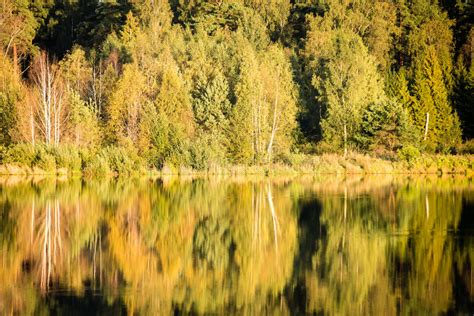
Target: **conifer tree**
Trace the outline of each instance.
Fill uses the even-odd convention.
[[[361,149],[368,150],[379,155],[385,156],[395,152],[399,149],[406,145],[410,145],[417,144],[418,136],[415,129],[412,124],[408,111],[404,108],[401,103],[395,102],[390,99],[385,102],[377,104],[374,103],[369,105],[362,115],[361,128],[359,132],[355,137]]]
[[[194,114],[197,124],[204,130],[211,133],[220,134],[228,128],[228,123],[231,107],[229,99],[229,89],[227,81],[220,71],[218,70],[213,76],[206,81],[199,82],[197,88],[193,94],[193,106]]]
[[[414,123],[423,134],[424,141],[428,149],[433,150],[449,150],[459,143],[461,134],[458,116],[453,110],[448,98],[448,91],[443,76],[442,70],[437,58],[434,46],[428,48],[420,66],[417,68],[415,76],[415,89],[417,100],[414,111]]]
[[[453,105],[455,109],[459,114],[461,121],[463,136],[464,139],[470,139],[474,137],[474,66],[471,62],[471,66],[469,70],[465,66],[461,56],[460,56],[456,65],[454,79],[455,80],[453,92]]]
[[[259,71],[256,56],[251,47],[247,45],[242,53],[242,59],[239,68],[239,75],[235,89],[236,101],[232,111],[231,126],[231,154],[234,161],[241,163],[249,163],[254,162],[259,153],[261,147],[259,143],[260,123],[260,114],[262,103],[262,88],[259,77]]]
[[[0,3],[0,44],[4,54],[12,56],[14,63],[17,63],[19,59],[19,55],[23,55],[30,51],[34,51],[35,47],[33,43],[33,39],[39,26],[38,22],[35,18],[34,14],[30,9],[29,1],[23,0],[5,0]]]
[[[404,108],[411,117],[415,117],[415,106],[416,98],[412,95],[410,91],[405,68],[401,68],[397,73],[393,73],[389,76],[387,86],[388,84],[387,90],[388,96],[394,100]]]
[[[138,22],[136,18],[131,11],[129,12],[128,12],[126,16],[126,20],[125,24],[120,32],[120,38],[125,47],[130,50],[134,52],[136,39],[138,35],[139,31],[139,26]]]

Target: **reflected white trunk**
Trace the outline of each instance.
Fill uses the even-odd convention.
[[[42,225],[42,230],[40,230],[41,257],[40,264],[40,288],[43,290],[48,290],[53,270],[57,263],[58,256],[60,256],[62,252],[61,227],[61,213],[59,201],[54,201],[54,207],[52,201],[47,201],[45,208],[45,212]]]
[[[426,193],[425,198],[425,206],[426,218],[428,219],[429,217],[430,209],[428,196]]]
[[[279,231],[279,227],[278,218],[274,207],[272,193],[270,184],[268,184],[267,187],[267,196],[270,209],[272,218],[274,235],[274,238],[276,250],[278,253],[278,236],[277,232]]]

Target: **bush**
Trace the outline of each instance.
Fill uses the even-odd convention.
[[[18,144],[8,147],[5,152],[3,159],[3,163],[8,163],[21,164],[26,166],[31,167],[36,157],[36,152],[35,147],[29,144],[22,143],[24,144]]]
[[[87,177],[98,176],[105,176],[111,174],[112,172],[109,165],[107,158],[102,155],[96,155],[85,162],[83,170],[83,175]]]
[[[72,172],[80,172],[82,168],[82,159],[78,149],[71,146],[62,146],[51,149],[56,158],[56,164],[58,168],[66,168]]]
[[[397,154],[399,159],[402,161],[408,162],[410,164],[414,163],[421,155],[419,149],[411,145],[407,145],[398,150]]]
[[[36,167],[46,172],[55,172],[56,168],[56,160],[55,156],[51,153],[52,151],[53,150],[48,150],[48,148],[43,146],[36,146],[36,155],[33,161],[32,166],[32,167]]]
[[[23,165],[30,168],[36,168],[48,173],[55,173],[57,168],[66,168],[72,172],[78,172],[83,171],[85,175],[90,176],[94,175],[101,176],[114,173],[122,175],[126,175],[146,172],[143,161],[132,148],[128,149],[121,147],[108,147],[101,149],[97,152],[88,150],[81,150],[69,145],[53,147],[42,145],[17,144],[6,149],[4,154],[3,163],[9,163],[17,165]]]
[[[108,161],[109,164],[112,171],[117,173],[123,175],[134,173],[137,167],[134,160],[130,157],[128,153],[125,149],[116,147],[107,147],[101,152]]]
[[[459,154],[474,154],[474,139],[470,139],[459,145],[458,146],[456,149]]]
[[[2,163],[4,159],[5,155],[7,151],[7,148],[1,145],[0,146],[0,163]]]
[[[226,164],[225,153],[225,148],[223,148],[215,138],[208,134],[201,134],[195,141],[191,146],[190,151],[190,163],[192,168],[198,170],[203,170],[208,169],[212,167],[218,166],[222,166]]]

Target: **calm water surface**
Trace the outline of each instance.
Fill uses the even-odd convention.
[[[0,178],[0,314],[81,315],[152,315],[178,313],[249,314],[314,314],[369,315],[474,313],[474,187],[472,179],[466,177],[416,178],[386,176],[350,178],[327,177],[287,178],[226,178],[92,181]]]

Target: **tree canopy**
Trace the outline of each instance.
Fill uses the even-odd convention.
[[[294,153],[344,152],[352,150],[388,155],[408,145],[430,152],[456,152],[463,140],[468,140],[474,135],[473,104],[473,5],[467,1],[399,0],[261,1],[255,0],[207,1],[196,0],[114,1],[40,1],[6,0],[0,4],[1,85],[0,90],[0,143],[6,146],[17,143],[48,143],[49,128],[55,129],[58,144],[72,144],[96,147],[119,146],[136,153],[152,166],[174,165],[201,168],[232,163],[255,164],[287,160]],[[47,78],[54,79],[54,84],[48,89]],[[56,112],[47,112],[50,105],[56,107]],[[39,67],[39,59],[47,66]]]

